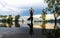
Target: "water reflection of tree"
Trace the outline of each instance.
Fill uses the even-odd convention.
[[[19,20],[18,20],[20,17],[20,15],[16,15],[15,18],[15,25],[16,27],[20,27]]]
[[[44,21],[41,26],[42,28],[42,33],[44,34],[46,31],[46,25],[44,24],[48,23]]]
[[[56,23],[54,26],[54,28],[55,38],[59,38],[60,36],[60,29],[57,25]]]
[[[49,29],[46,29],[46,25],[44,25],[48,22],[43,22],[41,26],[42,28],[42,34],[46,36],[48,38],[53,38],[54,33],[55,32]]]
[[[20,26],[19,22],[15,22],[15,27],[20,27]]]
[[[7,20],[7,22],[10,28],[13,24],[12,21],[13,18],[10,14]]]
[[[8,26],[11,28],[13,24],[14,23],[8,23]]]
[[[7,20],[8,25],[10,23],[12,23],[12,20],[13,18],[10,14]]]
[[[58,29],[57,30],[54,30],[54,29],[48,29],[47,31],[49,31],[49,32],[46,33],[45,35],[47,38],[59,38],[60,37],[60,30]],[[49,30],[50,30],[50,31]]]
[[[10,27],[14,24],[8,23],[10,24],[6,23],[2,23],[1,25],[0,23],[0,27]]]
[[[60,15],[60,0],[45,0],[46,4],[47,2],[48,8],[47,6],[47,11],[50,11],[51,14],[52,12],[55,19],[55,24],[57,24],[57,17],[59,17]]]
[[[45,24],[47,24],[43,22],[42,27],[42,34],[46,36],[48,38],[59,38],[60,36],[60,30],[55,23],[54,28],[55,29],[45,29]]]
[[[56,29],[58,30],[55,30],[55,38],[59,38],[60,36],[60,29]]]
[[[2,23],[1,25],[0,23],[0,27],[7,27],[6,24],[7,23]]]

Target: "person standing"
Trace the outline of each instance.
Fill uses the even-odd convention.
[[[30,11],[30,17],[27,19],[33,21],[33,17],[34,9],[31,8],[29,11]]]

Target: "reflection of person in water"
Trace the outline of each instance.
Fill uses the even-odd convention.
[[[33,16],[34,10],[32,8],[28,11],[30,11],[30,17],[27,19],[30,20],[32,21],[33,20]]]
[[[30,29],[29,34],[32,35],[33,33],[33,22],[30,22],[32,23],[27,25],[31,28]]]

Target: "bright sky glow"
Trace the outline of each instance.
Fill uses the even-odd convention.
[[[44,0],[0,0],[0,15],[10,15],[8,14],[14,15],[21,14],[21,10],[22,11],[27,9],[23,9],[25,8],[36,7],[38,8],[42,6],[43,6],[43,7],[48,5],[44,4]]]

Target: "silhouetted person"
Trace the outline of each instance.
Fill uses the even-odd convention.
[[[31,24],[28,24],[30,28],[30,31],[29,32],[31,36],[33,32],[33,14],[34,10],[32,8],[28,11],[30,11],[30,18],[29,16],[28,20],[31,20]]]
[[[32,8],[28,11],[30,11],[30,17],[27,19],[33,21],[33,16],[34,10]]]

